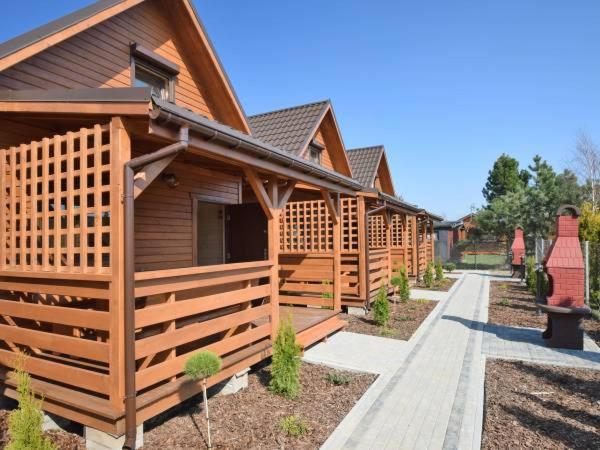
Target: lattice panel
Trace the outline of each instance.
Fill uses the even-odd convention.
[[[352,198],[343,198],[341,201],[341,212],[342,234],[342,243],[341,245],[342,251],[358,251],[358,204],[356,199]]]
[[[82,129],[78,132],[49,138],[0,151],[0,191],[5,195],[0,204],[0,239],[3,243],[0,247],[0,262],[4,269],[36,270],[68,272],[73,271],[97,272],[108,271],[110,266],[110,224],[111,216],[110,193],[110,175],[111,153],[109,126],[98,125],[91,129]]]
[[[384,217],[380,215],[376,215],[372,216],[369,216],[368,226],[369,230],[368,240],[370,248],[384,248],[387,246],[386,231],[386,227]]]
[[[414,217],[410,217],[407,221],[407,239],[408,247],[412,247],[414,243],[414,235],[415,219]]]
[[[394,248],[399,248],[403,247],[403,243],[404,239],[403,240],[404,226],[404,216],[399,214],[393,214],[391,221],[391,246]]]
[[[280,248],[282,252],[328,252],[333,251],[333,226],[327,209],[323,200],[316,200],[314,201],[290,202],[286,205],[285,212],[281,215],[280,230]]]

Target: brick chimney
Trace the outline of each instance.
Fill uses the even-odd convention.
[[[577,207],[569,205],[562,205],[557,212],[557,222],[556,239],[550,249],[544,265],[549,281],[549,290],[547,296],[547,305],[570,307],[579,307],[584,306],[584,267],[583,256],[578,235],[579,217],[580,213]],[[570,215],[562,215],[567,212]]]
[[[512,255],[512,265],[516,266],[521,265],[521,257],[525,255],[525,244],[523,230],[521,227],[516,227],[514,235],[514,240],[511,247]]]

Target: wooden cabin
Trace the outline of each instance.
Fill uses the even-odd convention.
[[[295,305],[332,308],[339,311],[342,306],[363,308],[375,294],[382,284],[389,281],[392,270],[404,263],[416,277],[434,257],[430,214],[395,197],[393,183],[383,146],[346,151],[330,100],[265,113],[248,117],[254,135],[295,155],[312,161],[346,176],[352,176],[363,187],[357,197],[343,196],[339,199],[341,223],[330,221],[327,212],[327,200],[309,186],[297,185],[281,217],[280,263],[280,301]]]
[[[342,223],[339,197],[352,198],[362,187],[345,172],[306,159],[254,137],[243,110],[190,0],[103,0],[0,45],[0,263],[0,375],[3,395],[16,397],[11,371],[17,354],[27,352],[26,369],[32,376],[32,387],[44,397],[44,409],[101,431],[119,435],[199,392],[200,386],[181,375],[185,360],[198,349],[210,349],[223,357],[223,370],[208,381],[212,385],[268,357],[281,315],[291,313],[301,344],[307,345],[344,326],[332,310],[280,307],[279,264],[285,269],[289,256],[279,250],[288,237],[281,234],[281,216],[288,215],[287,201],[299,185],[323,199],[319,217],[326,223]]]

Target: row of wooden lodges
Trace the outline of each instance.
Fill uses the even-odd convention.
[[[346,151],[330,102],[319,102],[247,118],[189,0],[103,0],[0,45],[0,358],[3,395],[16,397],[12,373],[17,353],[26,352],[34,389],[44,396],[44,409],[104,432],[120,435],[198,392],[201,387],[182,376],[183,361],[199,349],[210,349],[223,357],[224,369],[209,381],[213,385],[268,357],[281,314],[292,314],[301,345],[309,345],[345,326],[337,316],[343,307],[368,307],[370,297],[401,264],[416,278],[434,258],[432,220],[437,217],[396,197],[383,146]]]

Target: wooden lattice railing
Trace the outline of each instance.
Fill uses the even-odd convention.
[[[280,228],[280,253],[333,253],[333,223],[324,201],[320,200],[307,201],[289,202],[281,215]],[[341,251],[356,251],[358,247],[358,211],[356,199],[345,198],[340,200],[341,232]]]
[[[0,191],[3,197],[0,203],[0,264],[3,270],[101,273],[110,271],[111,260],[111,182],[111,139],[109,126],[97,125],[90,129],[85,128],[80,130],[7,149],[0,150]]]
[[[371,249],[369,252],[369,290],[372,296],[382,285],[389,282],[388,255],[388,249]]]
[[[387,228],[384,217],[381,215],[373,215],[369,216],[368,223],[368,243],[370,248],[387,248]]]
[[[137,370],[136,386],[139,391],[162,382],[174,381],[182,372],[185,361],[191,353],[201,349],[211,350],[223,357],[226,362],[231,359],[236,352],[267,339],[271,332],[271,305],[268,300],[271,294],[271,285],[269,281],[272,265],[270,261],[231,264],[135,273],[136,316],[135,320],[137,332],[136,349]]]

